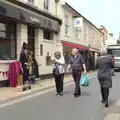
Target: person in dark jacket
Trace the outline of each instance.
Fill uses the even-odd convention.
[[[82,72],[82,68],[83,66],[84,74],[86,74],[87,73],[86,68],[86,66],[83,58],[82,55],[79,54],[78,49],[74,48],[72,51],[72,55],[70,59],[70,66],[69,64],[68,69],[69,71],[72,67],[72,73],[75,84],[75,87],[74,96],[77,97],[81,96],[80,81]]]
[[[107,55],[107,50],[104,46],[103,48],[101,48],[100,52],[101,56],[97,59],[96,66],[96,67],[98,70],[98,79],[100,84],[101,90],[101,94],[102,98],[101,102],[104,103],[105,103],[105,107],[109,107],[108,100],[109,92],[109,88],[113,87],[112,86],[112,78],[111,69],[114,68],[114,64],[112,58],[108,56]]]
[[[24,85],[26,81],[27,83],[29,75],[28,62],[28,47],[27,43],[24,42],[22,48],[20,55],[20,60],[19,61],[21,62],[23,70],[23,83]]]

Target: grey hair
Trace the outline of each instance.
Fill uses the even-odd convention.
[[[100,50],[100,55],[103,56],[107,55],[107,50],[105,46],[102,46]]]

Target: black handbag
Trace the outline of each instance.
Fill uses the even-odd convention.
[[[59,70],[58,65],[60,64],[58,64],[54,66],[53,71],[53,75],[54,77],[59,76]]]

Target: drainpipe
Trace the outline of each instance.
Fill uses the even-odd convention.
[[[59,2],[59,0],[55,0],[56,6],[56,17],[57,15],[57,6]]]

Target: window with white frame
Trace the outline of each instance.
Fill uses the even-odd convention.
[[[93,29],[92,31],[92,39],[94,45],[95,43],[95,35]]]
[[[48,11],[49,9],[49,0],[44,0],[44,9]]]
[[[88,27],[84,26],[84,41],[87,41],[87,28]]]
[[[67,15],[65,15],[65,35],[69,35],[69,16]]]
[[[28,0],[28,2],[34,4],[35,0]]]
[[[75,35],[76,39],[80,39],[81,29],[80,28],[76,28],[75,31]]]

